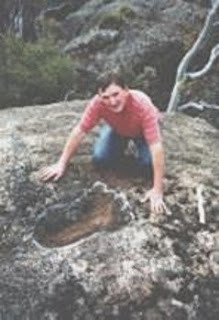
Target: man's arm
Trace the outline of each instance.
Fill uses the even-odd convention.
[[[163,187],[164,167],[164,152],[163,147],[161,142],[158,142],[153,144],[149,147],[151,152],[153,165],[154,178],[153,183],[153,189],[162,194],[163,194]]]
[[[154,143],[149,146],[151,153],[152,157],[153,171],[153,185],[152,189],[147,192],[146,192],[145,196],[142,200],[142,202],[144,202],[148,200],[150,200],[150,202],[151,210],[156,213],[160,213],[162,212],[164,208],[163,195],[163,189],[164,167],[164,152],[163,147],[161,142],[158,142]]]
[[[72,131],[65,145],[62,153],[60,158],[58,162],[64,166],[67,167],[68,164],[72,156],[76,153],[77,149],[81,143],[86,134],[81,130],[79,125],[77,125]]]
[[[55,182],[56,181],[61,178],[64,174],[68,164],[69,163],[72,156],[76,153],[77,149],[81,143],[86,134],[81,130],[79,125],[77,125],[72,131],[64,147],[61,155],[60,158],[57,163],[48,167],[46,167],[41,170],[40,171],[39,176],[42,181],[46,181],[52,178]]]

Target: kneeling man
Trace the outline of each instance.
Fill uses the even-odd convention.
[[[137,147],[138,153],[137,163],[143,170],[148,167],[152,166],[153,172],[153,186],[151,190],[147,191],[143,201],[150,200],[151,210],[158,213],[164,209],[163,195],[164,157],[161,135],[159,125],[160,114],[147,95],[141,91],[129,89],[123,78],[114,72],[100,76],[97,94],[91,99],[80,121],[72,131],[65,145],[62,153],[57,163],[41,170],[40,175],[41,180],[45,181],[52,179],[56,181],[63,176],[70,160],[76,151],[85,136],[101,119],[105,120],[106,124],[101,130],[99,139],[94,146],[93,160],[95,164],[100,165],[104,167],[115,168],[122,158],[128,140],[132,139]]]

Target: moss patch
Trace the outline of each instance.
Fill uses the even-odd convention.
[[[102,17],[99,24],[99,27],[105,29],[119,29],[122,25],[135,17],[136,17],[136,13],[134,9],[131,7],[126,5],[122,5],[117,8],[117,9],[110,11],[103,16]]]

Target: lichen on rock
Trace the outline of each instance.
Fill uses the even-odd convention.
[[[62,103],[39,107],[15,108],[1,111],[0,124],[1,128],[0,147],[1,160],[0,173],[0,226],[1,230],[0,251],[1,294],[0,298],[1,314],[4,319],[46,319],[50,318],[65,319],[142,319],[187,319],[196,320],[217,319],[217,293],[216,280],[218,276],[218,213],[216,209],[218,201],[218,131],[201,119],[194,119],[181,114],[165,116],[162,126],[166,153],[165,202],[171,213],[155,216],[151,213],[147,204],[141,204],[138,199],[148,186],[143,177],[131,174],[127,171],[116,173],[95,170],[91,163],[92,144],[97,134],[97,129],[89,136],[70,165],[65,177],[58,183],[41,183],[36,175],[40,167],[57,159],[66,138],[72,126],[72,119],[76,123],[86,104],[85,100],[68,102],[68,108]],[[206,212],[206,225],[199,224],[196,187],[203,184],[204,208]]]

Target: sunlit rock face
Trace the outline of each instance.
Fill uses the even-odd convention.
[[[97,76],[104,71],[115,68],[122,70],[122,73],[126,73],[125,78],[129,86],[142,89],[149,93],[156,105],[162,110],[166,109],[175,79],[177,67],[184,55],[193,45],[203,27],[205,18],[212,1],[189,0],[153,0],[130,0],[126,1],[116,0],[112,1],[102,0],[90,0],[81,2],[81,6],[75,5],[75,1],[71,1],[72,8],[61,21],[59,21],[63,36],[61,40],[63,44],[63,51],[71,56],[78,77],[73,86],[74,94],[81,98],[88,97],[94,92],[97,84]],[[218,104],[218,92],[217,88],[218,78],[218,66],[216,62],[211,71],[204,77],[194,83],[190,83],[183,89],[182,100],[180,104],[193,100],[204,100],[213,104]],[[188,71],[201,70],[207,60],[212,47],[218,43],[218,30],[216,26],[210,36],[205,48],[201,48],[194,57]],[[218,126],[218,121],[213,117],[218,111],[206,109],[204,113],[206,119]],[[201,114],[197,109],[190,112]]]
[[[95,170],[91,163],[92,144],[97,134],[97,129],[86,139],[69,167],[65,177],[58,183],[41,183],[37,176],[37,170],[44,165],[57,160],[67,135],[72,127],[78,120],[85,106],[86,101],[73,101],[66,106],[63,102],[47,106],[9,109],[0,112],[0,228],[1,232],[0,253],[0,314],[2,319],[88,319],[131,319],[172,319],[211,320],[218,319],[218,211],[218,131],[202,120],[194,119],[178,114],[164,117],[162,128],[166,153],[165,197],[167,211],[162,215],[156,215],[150,212],[149,204],[142,204],[139,200],[146,188],[150,187],[143,176],[136,175],[125,167],[117,173]],[[197,188],[202,185],[206,223],[201,225],[199,218]]]

